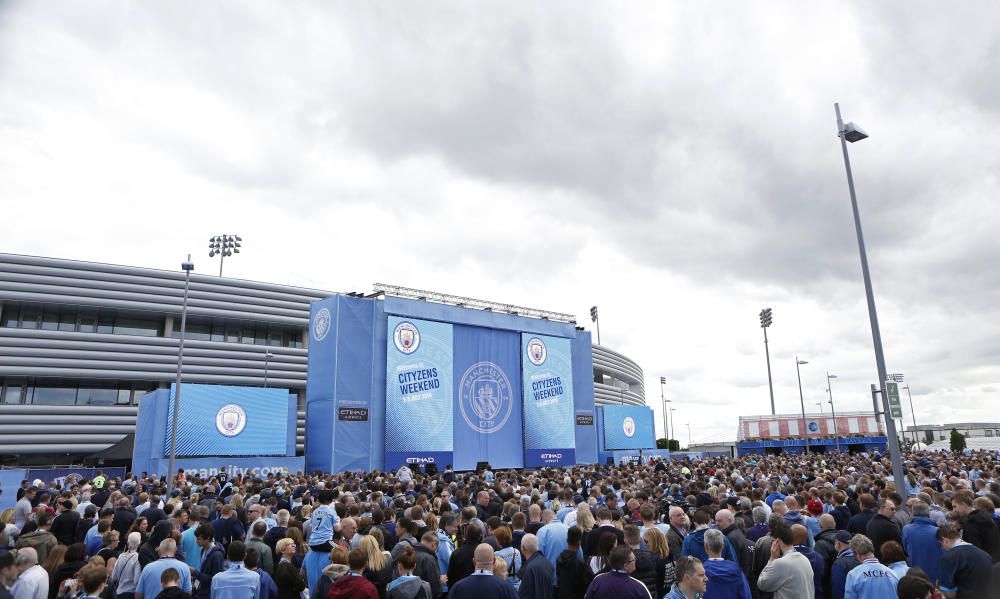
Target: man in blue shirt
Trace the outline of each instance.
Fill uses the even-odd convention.
[[[244,543],[235,539],[230,543],[227,554],[229,564],[227,569],[213,577],[211,583],[211,599],[259,599],[260,583],[260,575],[245,568],[244,561],[247,552]]]
[[[859,534],[854,536],[851,541],[850,546],[860,563],[847,574],[844,599],[882,599],[895,597],[898,579],[895,573],[887,567],[881,564],[874,556],[874,548],[870,539],[864,535]]]
[[[912,516],[911,522],[904,527],[902,532],[903,546],[906,553],[909,558],[908,562],[911,567],[919,567],[925,571],[931,581],[938,581],[940,574],[940,562],[944,552],[936,537],[938,528],[930,516],[930,506],[922,501],[914,501],[910,508]]]
[[[161,590],[160,576],[165,569],[172,569],[177,571],[180,578],[180,586],[183,591],[190,594],[192,589],[189,566],[183,562],[175,558],[176,550],[176,542],[171,538],[166,538],[159,544],[158,551],[159,559],[148,564],[143,569],[135,590],[135,599],[155,599]]]

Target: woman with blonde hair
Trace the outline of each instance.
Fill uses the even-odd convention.
[[[21,530],[14,524],[14,508],[6,508],[0,515],[0,547],[13,547],[15,539]]]
[[[657,597],[662,597],[669,592],[675,581],[675,557],[671,555],[666,537],[658,528],[652,527],[647,529],[643,537],[648,549],[653,555],[656,561]]]
[[[580,527],[584,532],[585,535],[593,529],[595,524],[595,518],[588,504],[582,503],[577,506],[577,516],[576,525]]]
[[[492,571],[494,576],[502,580],[507,580],[508,564],[502,557],[495,554]]]
[[[393,577],[392,564],[391,560],[387,558],[377,539],[371,535],[365,535],[361,537],[358,547],[366,552],[368,559],[368,565],[364,572],[364,577],[374,585],[378,591],[380,597],[386,597],[386,587]]]

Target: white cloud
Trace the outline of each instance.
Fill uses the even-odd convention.
[[[591,4],[497,5],[369,3],[256,5],[177,3],[145,7],[109,2],[80,5],[7,4],[0,12],[0,195],[3,199],[4,251],[173,268],[191,250],[202,273],[215,270],[202,251],[210,235],[236,231],[245,238],[244,252],[226,265],[228,275],[338,290],[364,290],[377,280],[572,312],[584,319],[590,304],[601,306],[603,341],[643,365],[649,403],[659,411],[659,375],[667,376],[679,424],[690,422],[695,441],[735,436],[736,416],[770,411],[758,310],[774,306],[775,322],[770,334],[778,411],[799,410],[794,357],[810,361],[801,374],[807,409],[825,398],[826,370],[833,371],[837,410],[870,407],[869,384],[876,376],[854,232],[831,103],[836,99],[873,137],[851,147],[889,369],[908,374],[919,421],[982,420],[999,381],[997,194],[996,40],[1000,22],[990,4],[948,11],[934,4],[909,4],[905,14],[862,3],[804,9],[797,3],[761,5]]]

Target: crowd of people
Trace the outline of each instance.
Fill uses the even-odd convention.
[[[434,599],[547,598],[572,599],[855,599],[1000,598],[1000,462],[993,452],[905,454],[906,480],[894,482],[886,456],[834,454],[651,461],[639,464],[467,472],[424,472],[404,466],[394,472],[293,473],[258,478],[226,475],[198,477],[178,471],[171,482],[141,473],[119,479],[98,474],[91,480],[66,479],[63,484],[24,481],[16,491],[17,504],[0,515],[0,599]]]

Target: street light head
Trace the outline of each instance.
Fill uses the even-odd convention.
[[[869,137],[867,133],[853,122],[845,123],[843,133],[846,140],[852,143],[863,140]]]
[[[666,377],[661,376],[660,379],[660,383],[661,385],[666,384]]]
[[[808,364],[808,361],[804,361],[800,360],[797,362],[799,365],[803,365]]]
[[[833,374],[828,374],[828,378],[833,379],[839,378],[836,376],[838,375]]]

